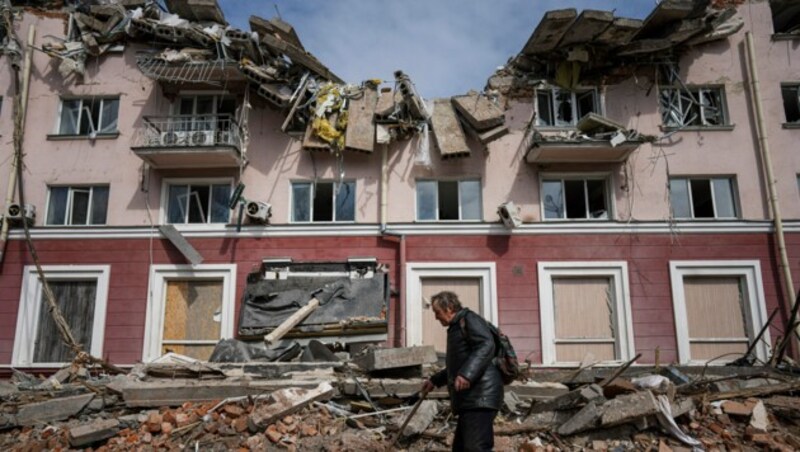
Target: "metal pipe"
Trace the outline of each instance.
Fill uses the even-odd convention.
[[[0,263],[3,262],[9,234],[9,220],[7,214],[9,206],[13,203],[18,171],[17,170],[19,154],[14,151],[11,163],[4,207],[4,211],[2,217],[2,225],[0,228]],[[35,33],[35,26],[31,24],[28,29],[28,35],[22,86],[20,120],[20,128],[24,133],[25,121],[27,114],[28,93],[29,91],[32,60],[32,46],[34,45]],[[23,210],[24,216],[24,206],[21,206]]]
[[[746,41],[746,55],[751,87],[752,100],[756,117],[756,129],[758,136],[760,154],[765,168],[767,189],[774,223],[776,237],[778,244],[779,259],[778,263],[782,271],[785,289],[784,302],[788,310],[792,311],[791,301],[795,294],[785,241],[782,218],[777,193],[775,187],[776,182],[773,172],[768,139],[764,123],[757,67],[755,60],[755,53],[753,43],[752,32],[748,31],[745,35]]]

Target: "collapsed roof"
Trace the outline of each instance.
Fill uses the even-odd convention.
[[[519,53],[489,79],[487,87],[513,97],[526,95],[543,80],[552,81],[561,87],[570,89],[582,84],[616,83],[630,76],[639,66],[675,62],[681,52],[690,47],[726,38],[741,29],[745,22],[737,15],[735,6],[716,6],[731,3],[707,0],[664,0],[643,20],[615,17],[613,11],[585,10],[579,14],[575,9],[561,9],[547,12]]]

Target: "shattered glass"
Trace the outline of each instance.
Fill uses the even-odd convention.
[[[714,126],[725,125],[727,121],[724,109],[724,102],[721,88],[694,88],[688,89],[666,88],[660,92],[660,108],[664,125],[671,127],[702,126]]]

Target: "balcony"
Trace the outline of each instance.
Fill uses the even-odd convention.
[[[230,115],[175,115],[171,116],[147,116],[143,118],[143,127],[135,128],[131,148],[135,154],[155,168],[163,169],[172,168],[211,168],[238,167],[244,160],[241,150],[241,137],[238,125]]]

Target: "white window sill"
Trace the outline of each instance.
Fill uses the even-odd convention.
[[[771,37],[773,41],[783,41],[800,40],[800,35],[795,33],[774,33]]]
[[[792,122],[790,123],[784,123],[782,124],[782,128],[787,129],[800,129],[800,122]]]
[[[667,126],[661,125],[660,128],[663,132],[689,132],[693,131],[700,132],[728,131],[734,131],[735,125],[707,126],[689,126],[683,127],[671,126]]]
[[[92,138],[88,135],[73,135],[51,134],[47,134],[47,140],[56,141],[81,140],[89,140]],[[100,140],[109,139],[115,139],[119,137],[120,133],[118,132],[109,133],[97,134],[94,139]]]

